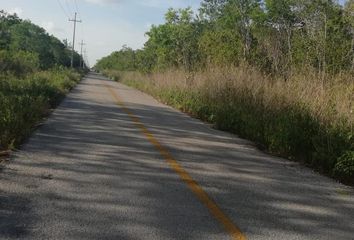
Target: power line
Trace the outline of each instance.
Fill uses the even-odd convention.
[[[69,13],[70,13],[71,16],[73,12],[72,13],[72,8],[70,6],[68,2],[68,0],[65,0],[65,4],[67,8]]]
[[[79,4],[78,4],[77,0],[73,0],[73,4],[78,15],[81,20],[82,18],[82,16],[79,8]]]
[[[82,69],[86,68],[84,67],[89,68],[89,63],[87,53],[87,49],[88,48],[84,47],[82,53],[82,62],[83,60],[82,65]],[[86,45],[87,47],[87,44],[83,44]]]
[[[84,62],[83,57],[83,46],[87,44],[82,40],[81,39],[81,43],[78,44],[81,45],[81,52],[80,56],[81,54],[80,63],[80,67],[84,68],[84,64],[83,60]],[[86,54],[86,50],[85,48],[85,52]]]
[[[77,2],[77,0],[74,0],[75,8],[76,6],[76,11],[80,14]]]
[[[80,23],[82,22],[81,20],[77,20],[77,12],[75,12],[74,17],[74,19],[70,19],[68,20],[74,22],[73,40],[72,45],[72,49],[71,64],[72,69],[74,65],[74,57],[75,45],[75,41],[76,27],[76,23]]]
[[[85,47],[84,52],[84,54],[85,58],[84,56],[85,62],[87,67],[90,68],[90,63],[89,62],[87,53],[87,49]]]
[[[85,61],[86,47],[85,50],[85,54],[83,54],[83,46],[87,44],[85,42],[84,44],[85,35],[84,26],[82,23],[79,27],[79,30],[82,41],[78,44],[81,45],[81,57],[80,61],[82,60],[84,62],[80,62],[80,67],[81,65],[84,68],[86,60]],[[77,0],[72,0],[73,3],[75,7],[77,12],[80,19],[82,19],[82,16],[80,12],[79,5]]]
[[[69,18],[69,15],[64,8],[63,5],[62,5],[60,0],[57,0],[58,3],[64,14]]]

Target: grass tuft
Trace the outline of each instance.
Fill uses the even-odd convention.
[[[242,137],[255,141],[272,153],[302,162],[321,172],[335,177],[348,183],[354,184],[354,171],[353,167],[354,135],[353,131],[354,121],[354,83],[351,75],[343,74],[337,75],[330,79],[324,79],[315,72],[309,71],[306,76],[302,73],[295,74],[286,81],[284,79],[267,76],[252,68],[246,66],[237,68],[211,68],[207,70],[191,74],[180,70],[173,70],[162,73],[144,74],[133,72],[108,71],[104,73],[114,79],[118,79],[124,83],[137,88],[154,96],[163,102],[189,113],[205,121],[213,123],[217,128],[235,133]]]

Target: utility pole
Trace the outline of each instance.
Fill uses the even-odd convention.
[[[74,19],[70,19],[68,20],[74,22],[73,40],[72,45],[72,49],[71,64],[71,68],[73,68],[74,64],[74,58],[75,44],[75,40],[76,28],[76,24],[77,22],[81,23],[82,22],[81,20],[77,20],[77,12],[75,12],[75,16]]]
[[[82,39],[80,44],[79,42],[79,45],[81,45],[81,53],[80,56],[81,54],[80,63],[80,67],[84,68],[83,53],[83,46],[86,45]]]
[[[87,56],[87,50],[85,47],[84,52],[84,54],[85,58],[84,56],[86,66],[89,68],[90,68],[89,63]]]

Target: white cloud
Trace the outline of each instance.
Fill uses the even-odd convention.
[[[17,7],[14,8],[9,10],[8,13],[11,14],[17,14],[17,16],[21,17],[21,16],[23,12],[23,10],[21,8]]]
[[[45,29],[48,33],[53,34],[61,33],[65,30],[55,25],[55,23],[51,21],[44,21],[42,22],[41,22],[40,26]]]
[[[148,22],[146,23],[145,24],[145,28],[146,30],[150,30],[153,25],[152,23]]]
[[[42,27],[49,32],[53,30],[55,26],[53,22],[49,21],[45,22],[47,21],[41,23],[41,27]]]

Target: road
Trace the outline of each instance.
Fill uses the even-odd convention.
[[[215,130],[201,122],[156,101],[150,96],[116,82],[110,81],[99,75],[91,73],[73,90],[49,118],[11,158],[0,173],[0,239],[184,239],[218,239],[270,239],[274,240],[311,239],[354,239],[354,192],[352,188],[341,185],[298,164],[263,153],[255,148],[253,144],[234,135]]]

